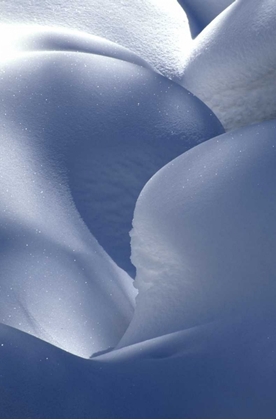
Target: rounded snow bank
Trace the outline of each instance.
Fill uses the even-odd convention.
[[[196,37],[210,22],[231,4],[236,0],[178,0],[179,3],[183,8],[187,14],[191,31],[193,37]]]
[[[222,127],[218,120],[202,102],[181,87],[152,71],[125,61],[99,55],[57,51],[26,53],[0,64],[0,144],[1,148],[0,171],[0,234],[1,240],[0,321],[27,332],[85,358],[93,353],[117,345],[132,318],[135,292],[130,277],[117,267],[92,236],[91,232],[120,264],[130,267],[129,232],[136,200],[145,183],[163,165],[197,143],[222,132]]]
[[[275,250],[276,242],[276,224],[275,220],[276,202],[276,142],[275,138],[276,122],[272,121],[244,128],[208,141],[183,154],[160,170],[145,186],[137,202],[133,221],[132,242],[132,260],[137,269],[136,286],[139,291],[134,318],[120,344],[122,346],[226,317],[269,311],[274,307],[276,292],[275,274],[276,270]]]
[[[192,51],[185,61],[183,77],[181,84],[195,94],[213,110],[227,130],[254,123],[276,118],[276,104],[275,100],[276,88],[275,78],[276,56],[275,46],[276,28],[275,22],[276,14],[276,2],[272,0],[237,0],[216,18],[197,38],[194,42]]]
[[[86,225],[99,242],[120,267],[134,271],[130,261],[130,242],[129,233],[136,201],[144,185],[160,168],[185,151],[203,141],[220,134],[224,131],[220,123],[211,111],[197,98],[178,85],[152,71],[125,61],[99,55],[70,52],[33,52],[4,62],[0,84],[3,112],[1,121],[13,131],[17,127],[23,127],[33,142],[37,143],[36,137],[40,139],[44,147],[59,148],[59,152],[49,151],[51,156],[59,156],[66,161],[66,171],[73,200]],[[20,110],[15,111],[17,103],[21,104]]]
[[[108,39],[130,49],[152,65],[158,71],[168,77],[179,77],[182,73],[185,53],[190,48],[191,40],[188,21],[185,13],[176,0],[141,0],[137,2],[122,0],[86,0],[81,2],[77,0],[59,0],[58,5],[55,0],[47,0],[47,5],[44,0],[38,0],[34,2],[24,1],[5,1],[1,8],[1,23],[9,23],[34,24],[72,28]]]
[[[45,26],[36,25],[2,24],[0,27],[0,62],[11,58],[21,53],[35,51],[68,51],[90,53],[120,59],[126,61],[151,69],[151,67],[147,62],[131,51],[115,43],[103,38],[78,31],[65,28],[53,28]]]

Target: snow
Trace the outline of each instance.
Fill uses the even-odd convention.
[[[133,268],[130,263],[130,245],[129,232],[136,200],[144,184],[155,172],[172,159],[200,142],[223,132],[222,126],[206,106],[182,88],[155,73],[129,63],[101,56],[75,53],[54,52],[28,55],[7,63],[3,70],[2,88],[6,96],[2,106],[7,115],[4,120],[16,120],[20,117],[14,114],[14,103],[11,99],[24,104],[18,124],[50,144],[50,148],[60,149],[58,153],[64,154],[63,147],[69,148],[66,153],[68,178],[73,200],[83,219],[92,233],[105,249],[120,266],[133,272]],[[60,138],[57,144],[55,138]],[[44,80],[43,87],[40,80]]]
[[[222,132],[222,127],[207,107],[180,87],[151,71],[124,61],[98,55],[69,52],[32,52],[4,62],[1,67],[1,140],[2,158],[1,195],[2,233],[5,240],[2,249],[2,270],[5,274],[1,282],[1,300],[0,319],[4,323],[28,332],[79,355],[89,357],[92,353],[116,345],[123,334],[132,316],[135,292],[126,273],[120,271],[91,236],[87,227],[111,255],[122,264],[130,268],[129,232],[136,198],[146,181],[164,164],[190,147],[207,138]],[[14,265],[12,254],[17,256]]]
[[[129,50],[117,44],[100,37],[89,35],[83,32],[65,28],[53,28],[45,26],[35,25],[26,25],[2,24],[0,27],[0,60],[3,61],[11,58],[28,51],[70,51],[90,53],[116,58],[136,64],[151,69],[151,66],[144,60]]]
[[[197,36],[208,24],[226,8],[236,0],[178,0],[179,3],[183,8],[186,13],[188,18],[191,31],[193,38]]]
[[[275,175],[276,145],[274,29],[275,0],[144,0],[133,2],[125,0],[64,0],[54,1],[2,0],[0,24],[0,228],[0,394],[1,418],[274,418],[276,410],[275,395],[275,291]],[[192,41],[188,24],[196,37]],[[226,127],[226,134],[215,113]]]
[[[93,122],[89,108],[89,93],[85,95],[89,82],[89,71],[84,65],[93,65],[98,56],[83,54],[78,61],[76,53],[39,53],[25,56],[1,66],[1,175],[0,179],[1,191],[1,275],[0,316],[1,322],[25,331],[81,356],[89,357],[94,352],[117,344],[132,317],[135,293],[129,276],[118,268],[88,231],[75,207],[68,183],[69,162],[76,148],[85,148],[85,142],[89,143]],[[85,79],[71,83],[74,71]],[[122,61],[113,60],[120,65]]]
[[[276,90],[275,85],[275,70],[276,56],[274,46],[276,30],[275,22],[276,4],[274,0],[265,0],[261,2],[257,0],[248,1],[240,0],[233,3],[212,22],[194,41],[192,51],[185,60],[183,76],[181,84],[196,95],[212,109],[227,130],[254,123],[275,118],[276,114],[275,97]]]
[[[1,416],[9,418],[204,418],[208,417],[213,418],[272,418],[275,411],[275,355],[275,321],[256,317],[253,322],[247,319],[234,319],[229,323],[223,322],[200,327],[165,336],[132,346],[127,349],[118,350],[90,360],[85,360],[67,353],[49,344],[9,327],[0,325],[0,352],[1,356],[0,377],[0,390]]]
[[[30,1],[26,0],[17,1],[1,0],[1,23],[39,24],[54,27],[72,28],[105,38],[131,50],[147,61],[158,71],[168,77],[180,77],[183,69],[184,55],[190,48],[191,38],[187,17],[176,0],[140,0],[136,2],[130,2],[126,0],[86,0],[82,2],[78,0],[62,0],[58,2],[51,0]]]
[[[128,345],[175,331],[236,315],[275,313],[275,248],[276,226],[275,221],[276,199],[275,189],[276,161],[276,143],[275,136],[276,122],[272,121],[243,128],[210,140],[190,150],[168,164],[153,176],[142,191],[136,205],[131,236],[132,260],[137,270],[135,284],[139,292],[134,316],[127,331],[121,341],[120,346]]]

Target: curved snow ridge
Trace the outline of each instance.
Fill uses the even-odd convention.
[[[193,37],[194,38],[217,16],[231,4],[236,0],[182,0],[178,0],[179,3],[183,8],[186,13],[189,20],[190,29]]]
[[[72,28],[108,39],[125,47],[132,51],[149,63],[154,69],[170,78],[175,77],[179,78],[183,70],[184,54],[189,50],[191,42],[189,27],[186,15],[176,1],[142,0],[138,2],[120,1],[118,6],[118,0],[86,0],[82,2],[78,0],[60,0],[58,4],[53,0],[47,0],[47,5],[44,0],[33,2],[5,2],[1,9],[1,23],[39,24],[54,27]]]
[[[0,258],[2,268],[0,318],[2,322],[37,336],[76,354],[87,357],[93,353],[116,345],[123,334],[133,314],[135,291],[128,275],[120,269],[103,250],[88,230],[86,226],[107,249],[111,249],[119,261],[127,261],[130,255],[128,232],[136,199],[145,182],[164,164],[192,146],[223,131],[221,124],[204,104],[184,89],[152,71],[128,62],[98,55],[73,52],[27,52],[0,65],[1,178],[1,208],[3,247]]]
[[[274,52],[276,4],[270,0],[265,0],[261,2],[257,0],[247,1],[240,0],[235,2],[217,17],[195,40],[190,55],[186,58],[183,76],[181,84],[191,91],[210,107],[228,130],[253,123],[275,118],[276,114],[275,95],[275,72],[276,56]],[[244,22],[247,22],[245,31]]]
[[[117,267],[87,230],[72,205],[70,199],[63,191],[62,198],[59,193],[62,188],[56,188],[56,194],[49,189],[49,183],[55,186],[57,181],[46,175],[40,180],[37,173],[34,177],[36,186],[43,189],[43,196],[35,191],[33,185],[26,180],[25,173],[18,172],[18,177],[22,177],[22,181],[25,185],[23,198],[16,194],[19,184],[18,178],[12,177],[17,185],[10,193],[16,195],[16,201],[10,200],[9,205],[1,204],[1,262],[2,272],[0,288],[1,292],[0,300],[1,304],[0,314],[1,322],[36,336],[68,351],[83,357],[89,357],[93,351],[97,351],[116,344],[125,330],[132,317],[135,293],[129,276]],[[40,197],[41,207],[32,198],[32,193]],[[26,214],[25,201],[35,211]],[[32,169],[38,170],[41,163],[46,166],[42,158]],[[4,156],[9,160],[9,153]],[[17,206],[22,208],[18,211]]]
[[[203,103],[180,86],[153,72],[139,66],[111,58],[91,54],[52,52],[32,53],[2,65],[2,81],[0,88],[3,92],[3,122],[13,130],[16,123],[35,142],[34,137],[38,138],[41,145],[49,150],[51,161],[56,157],[65,161],[65,171],[74,202],[88,228],[108,253],[122,268],[133,271],[130,261],[130,244],[129,235],[136,199],[145,184],[155,172],[175,157],[201,142],[220,134],[224,131],[218,120]],[[22,104],[20,110],[16,110],[14,102]]]
[[[212,322],[208,324],[201,325],[156,337],[122,347],[120,345],[108,352],[98,355],[94,355],[90,358],[95,361],[106,362],[119,362],[143,360],[159,360],[180,357],[184,358],[188,355],[194,355],[210,353],[215,349],[217,350],[220,345],[230,346],[222,338],[224,334],[229,333],[229,320],[222,322]],[[235,324],[234,319],[231,324]]]
[[[0,324],[1,385],[3,384],[0,395],[1,415],[5,418],[120,418],[203,418],[207,415],[212,418],[227,417],[231,411],[231,417],[238,418],[242,411],[244,418],[254,418],[257,413],[258,418],[272,418],[275,411],[274,387],[275,373],[274,369],[276,344],[275,335],[275,317],[268,321],[256,316],[254,322],[232,322],[231,326],[219,322],[210,327],[196,328],[134,345],[90,360],[85,360],[67,353],[51,345],[22,332]],[[231,398],[225,398],[231,389]],[[147,401],[150,394],[150,405]]]
[[[75,208],[70,191],[64,161],[64,144],[76,141],[68,123],[66,134],[60,128],[66,126],[66,116],[72,102],[63,97],[54,112],[50,92],[53,87],[58,98],[62,90],[54,74],[47,73],[49,67],[39,68],[38,62],[34,63],[34,54],[25,57],[1,66],[1,157],[0,161],[1,171],[0,183],[1,187],[1,263],[2,271],[0,287],[0,316],[1,322],[27,332],[80,356],[89,357],[92,353],[117,344],[132,317],[135,294],[130,277],[117,266],[99,245],[88,230]],[[45,107],[38,107],[39,101]],[[69,113],[69,119],[76,122]],[[49,77],[54,83],[49,85]],[[69,90],[69,84],[63,87]],[[52,116],[55,111],[56,121]],[[80,133],[80,126],[75,129]],[[33,77],[36,72],[37,78]]]
[[[275,277],[276,268],[274,255],[276,226],[275,221],[276,199],[275,189],[276,161],[275,120],[237,130],[210,140],[190,150],[165,166],[147,183],[137,201],[133,222],[132,243],[132,260],[137,270],[135,284],[139,291],[134,317],[119,346],[127,345],[154,337],[235,314],[243,315],[250,311],[256,313],[273,311],[276,290]]]
[[[45,26],[31,25],[2,24],[0,27],[0,62],[22,53],[30,51],[68,51],[83,52],[116,58],[122,60],[130,62],[144,67],[149,69],[153,69],[147,62],[131,51],[115,43],[103,38],[75,30],[63,28],[53,28]]]

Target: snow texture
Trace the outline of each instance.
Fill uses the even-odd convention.
[[[57,28],[54,29],[37,25],[14,25],[2,24],[0,27],[0,61],[4,61],[24,52],[31,51],[70,51],[91,53],[116,58],[126,61],[151,69],[151,66],[144,60],[129,50],[117,44],[102,38],[73,30]]]
[[[1,160],[0,192],[1,244],[0,319],[3,323],[25,331],[78,355],[88,357],[94,352],[117,344],[132,317],[135,293],[129,276],[117,267],[92,236],[76,210],[70,190],[71,168],[74,163],[81,165],[80,156],[85,151],[93,154],[93,148],[89,150],[95,119],[99,120],[95,107],[95,97],[89,93],[89,85],[98,56],[78,53],[32,53],[1,65],[0,71],[1,109]],[[104,67],[108,64],[113,72],[112,62],[122,67],[121,61],[103,57],[100,67]]]
[[[182,88],[159,75],[142,67],[117,59],[97,55],[71,52],[42,52],[23,53],[16,58],[2,62],[0,70],[1,112],[1,209],[3,242],[1,255],[2,265],[0,318],[2,322],[30,333],[79,355],[88,357],[94,352],[116,345],[123,334],[132,316],[135,292],[129,277],[115,266],[87,230],[87,226],[105,248],[123,264],[130,267],[129,233],[135,202],[143,186],[156,170],[188,148],[222,131],[221,125],[206,106]]]
[[[145,186],[137,202],[134,215],[132,237],[132,260],[138,270],[135,285],[139,291],[134,317],[119,346],[124,346],[182,329],[189,328],[209,322],[238,315],[275,313],[275,301],[276,285],[275,280],[276,196],[275,191],[276,159],[275,120],[237,130],[206,142],[185,153],[161,169]]]
[[[176,0],[140,0],[136,2],[125,0],[86,0],[82,2],[78,0],[61,0],[57,2],[53,0],[44,0],[34,1],[24,0],[18,1],[2,0],[0,23],[15,23],[36,24],[57,27],[72,28],[105,38],[117,43],[131,50],[147,61],[159,72],[170,78],[174,77],[179,78],[183,72],[184,56],[190,47],[191,39],[188,21],[186,15]]]
[[[275,418],[276,408],[275,394],[276,338],[275,333],[276,147],[275,68],[275,0],[220,0],[84,0],[0,0],[0,262],[0,418]],[[135,269],[130,263],[129,231],[137,198],[131,234],[132,260],[137,269],[135,283],[119,265],[133,275]],[[185,12],[179,2],[187,12],[193,31],[203,31],[192,41]],[[219,116],[227,129],[243,126],[226,134],[214,112]]]
[[[275,19],[276,15],[276,2],[272,0],[237,0],[216,18],[194,41],[192,50],[185,62],[182,85],[195,94],[213,110],[227,130],[233,129],[253,123],[276,118],[276,105],[275,98],[276,90],[275,77],[276,55],[274,45],[276,33]]]
[[[4,91],[2,107],[4,111],[3,122],[10,121],[25,129],[24,135],[40,137],[41,141],[48,142],[63,155],[66,147],[67,176],[74,202],[82,217],[92,233],[113,259],[122,267],[133,273],[133,267],[130,262],[130,241],[129,234],[136,200],[143,186],[156,171],[180,154],[199,143],[223,132],[222,126],[206,106],[194,96],[178,85],[149,70],[120,60],[89,54],[57,52],[47,53],[30,53],[2,66],[2,81],[0,88]],[[13,100],[21,104],[21,111],[15,110]],[[4,109],[8,102],[8,110]]]
[[[256,317],[252,319],[233,319],[229,322],[221,322],[198,327],[165,336],[109,353],[91,360],[86,360],[76,357],[33,337],[4,325],[0,325],[0,391],[1,417],[6,418],[212,418],[273,418],[276,409],[275,398],[275,318]]]
[[[188,18],[191,31],[193,38],[197,36],[208,24],[226,8],[236,0],[178,0],[179,3],[183,8],[186,13]]]

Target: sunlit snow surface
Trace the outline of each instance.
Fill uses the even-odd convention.
[[[234,131],[210,140],[188,151],[161,169],[145,186],[137,202],[134,215],[132,237],[132,260],[137,269],[135,284],[139,291],[134,317],[120,345],[130,344],[174,331],[238,314],[271,312],[275,305],[276,285],[274,276],[276,268],[275,256],[276,238],[275,214],[276,210],[276,142],[275,137],[276,123],[272,121]]]
[[[0,418],[272,418],[276,417],[275,306],[275,225],[276,126],[275,117],[274,0],[138,0],[33,1],[1,0],[0,5],[0,257]],[[225,134],[218,117],[229,132]]]
[[[225,9],[236,0],[178,0],[179,3],[183,8],[187,14],[191,31],[193,37],[196,37],[209,23]]]
[[[41,53],[27,55],[1,66],[1,158],[1,264],[2,268],[0,306],[1,321],[37,336],[82,356],[88,356],[95,351],[114,346],[122,335],[131,318],[134,294],[130,278],[114,264],[91,235],[75,208],[70,188],[71,167],[78,164],[78,150],[91,154],[91,162],[86,165],[93,165],[90,143],[96,119],[101,129],[103,123],[95,110],[95,97],[89,93],[88,85],[91,70],[98,61],[98,56],[84,54],[77,57],[75,53]],[[102,58],[101,67],[105,68],[105,59],[112,67],[111,58]],[[120,60],[114,60],[115,64],[122,65]],[[92,182],[97,183],[98,179],[92,177]],[[100,140],[97,136],[95,142]]]
[[[71,51],[96,54],[119,59],[133,63],[151,69],[151,66],[147,62],[131,51],[115,43],[100,37],[91,35],[75,30],[64,28],[52,28],[45,26],[36,25],[10,24],[0,24],[0,62],[15,57],[21,53],[34,51]]]
[[[17,136],[23,136],[31,147],[47,149],[48,159],[56,161],[56,171],[65,171],[75,204],[88,227],[99,242],[121,267],[131,271],[130,256],[129,235],[135,202],[143,186],[155,172],[172,159],[197,144],[223,132],[221,124],[206,106],[184,89],[152,71],[124,61],[92,54],[56,52],[41,52],[28,54],[2,64],[0,86],[2,93],[2,124],[12,132],[16,127],[19,131]],[[20,102],[20,109],[14,108]]]
[[[137,1],[123,0],[86,0],[82,1],[76,0],[37,0],[33,1],[25,0],[1,0],[1,13],[0,22],[7,23],[36,24],[80,30],[92,35],[103,37],[130,49],[147,61],[157,70],[168,77],[180,77],[182,73],[185,53],[190,49],[191,38],[188,21],[186,15],[176,0],[141,0]]]
[[[205,102],[216,114],[227,130],[257,122],[271,119],[276,117],[276,107],[275,96],[276,92],[275,79],[276,54],[274,46],[276,34],[276,2],[272,0],[238,0],[233,3],[208,25],[205,29],[194,41],[192,51],[185,60],[182,84]]]

